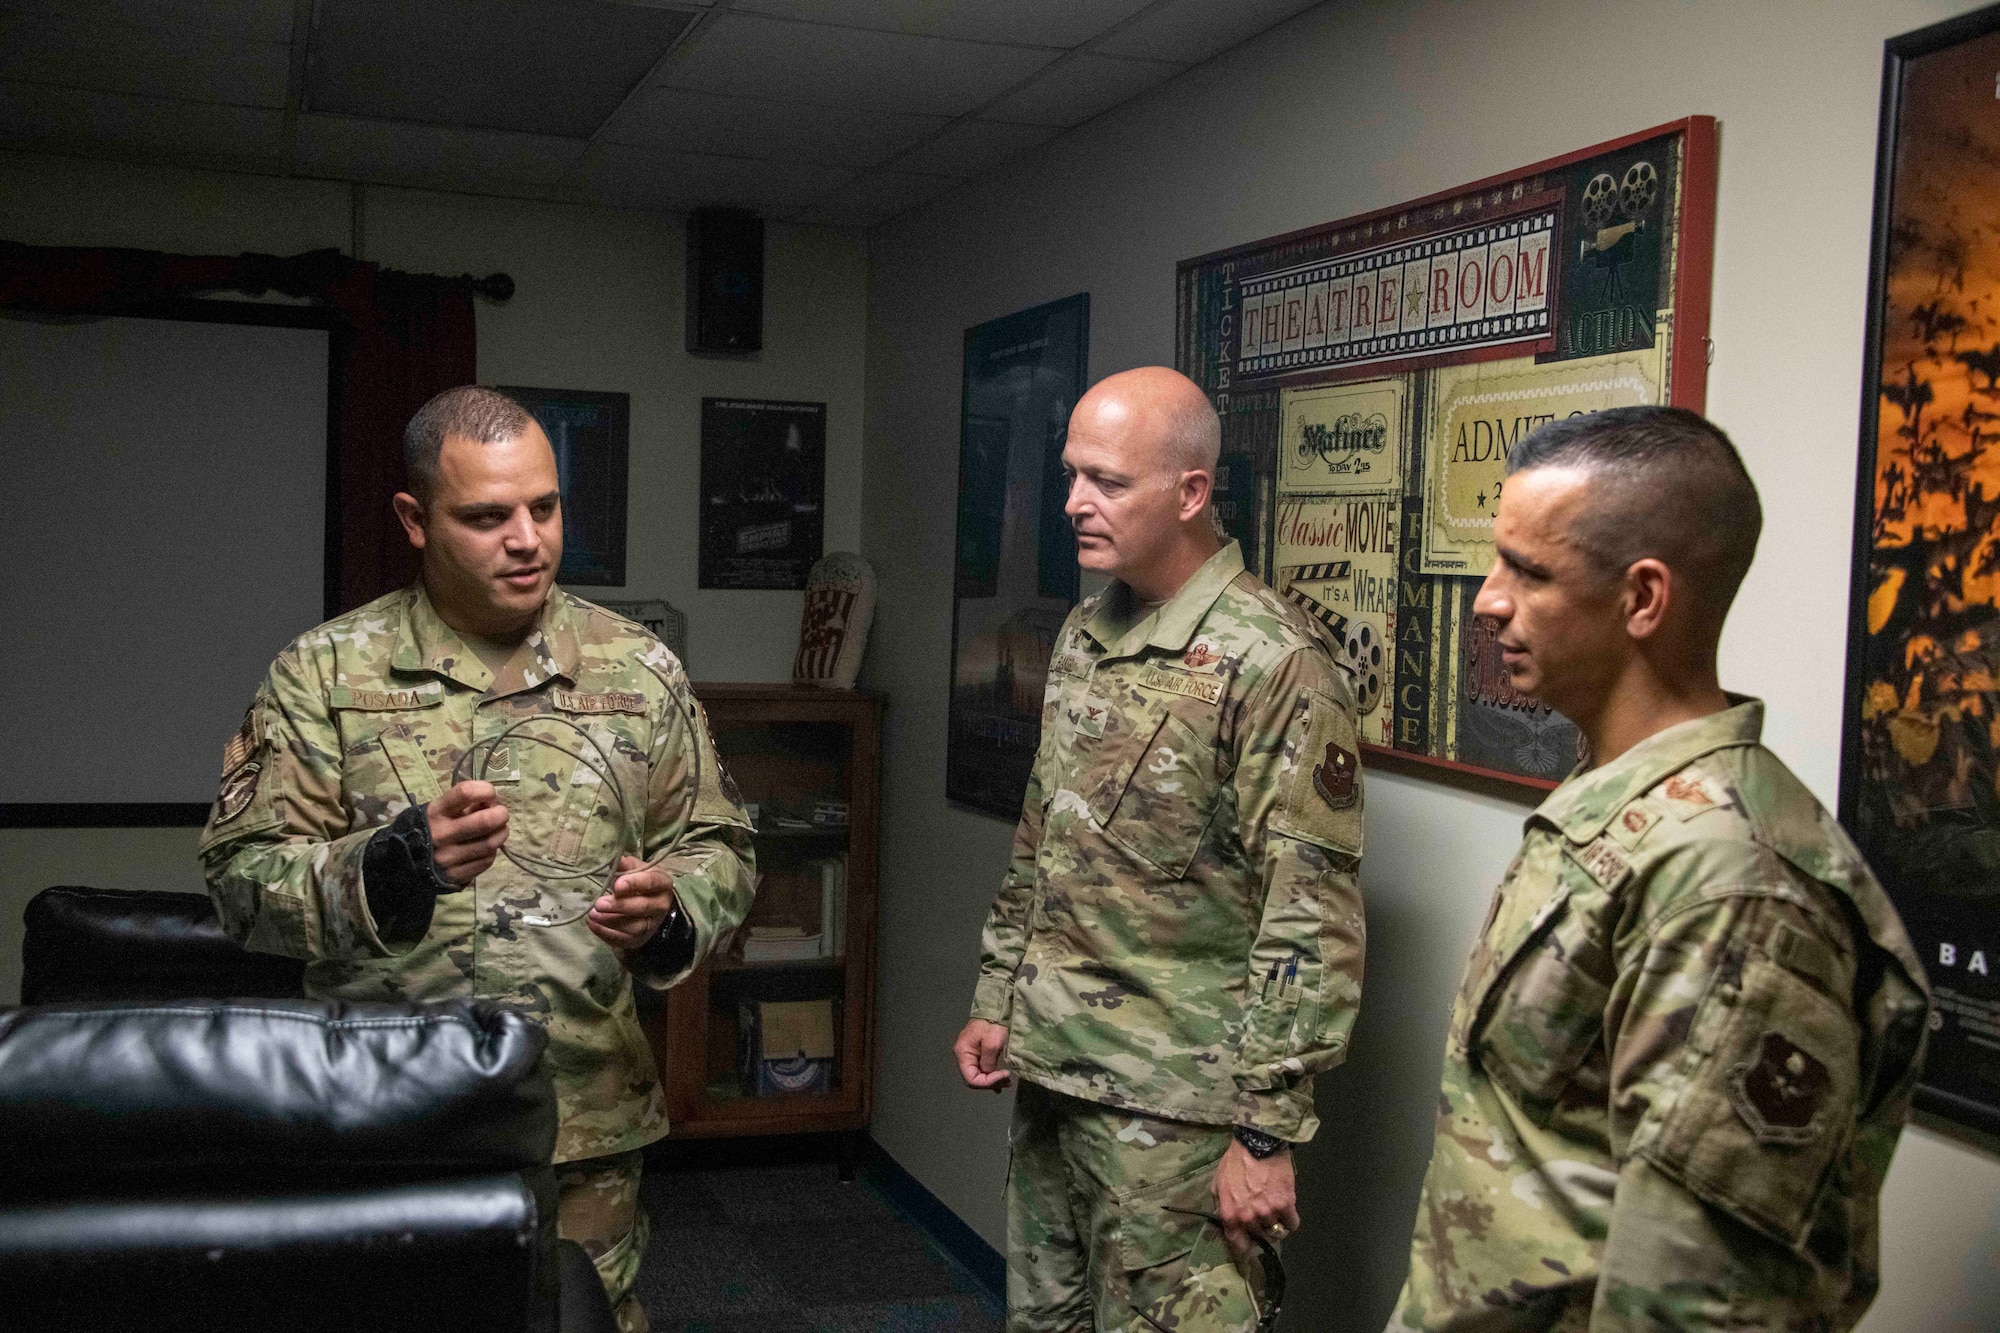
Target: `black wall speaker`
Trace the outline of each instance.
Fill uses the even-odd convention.
[[[686,340],[689,353],[701,355],[749,354],[761,350],[764,276],[764,221],[752,212],[728,209],[699,209],[691,214],[688,227],[686,299]]]

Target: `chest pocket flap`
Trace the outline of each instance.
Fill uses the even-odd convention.
[[[1598,1047],[1616,965],[1609,952],[1590,937],[1582,916],[1574,910],[1568,890],[1557,890],[1537,913],[1521,943],[1514,948],[1479,1006],[1475,1043],[1482,1067],[1521,1094],[1526,1112],[1545,1124],[1557,1100]]]
[[[443,791],[434,757],[443,747],[446,738],[430,734],[442,723],[443,714],[427,712],[443,704],[443,684],[431,680],[418,686],[377,689],[334,687],[329,692],[329,705],[339,720],[348,771],[346,783],[350,790],[387,795],[399,788],[410,804],[426,804]]]
[[[1102,739],[1096,779],[1088,784],[1090,811],[1109,839],[1168,878],[1182,879],[1199,850],[1218,797],[1214,751],[1188,724],[1173,714],[1164,700],[1154,699],[1142,710],[1124,710]]]

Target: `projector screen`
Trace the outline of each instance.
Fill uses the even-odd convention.
[[[203,803],[214,800],[222,751],[276,651],[323,618],[329,335],[325,329],[124,317],[62,323],[0,317],[0,463],[4,463],[6,517],[0,528],[0,664],[12,694],[0,732],[0,803]]]

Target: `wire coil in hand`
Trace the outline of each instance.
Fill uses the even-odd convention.
[[[625,835],[633,832],[633,807],[617,775],[614,762],[593,732],[567,717],[550,712],[519,719],[493,735],[473,742],[459,757],[452,770],[453,786],[465,781],[489,781],[493,757],[515,735],[566,756],[595,775],[603,785],[616,814],[620,835],[611,853],[587,865],[564,862],[503,843],[497,851],[512,864],[538,881],[588,880],[609,886],[612,872],[624,853]],[[660,853],[645,862],[646,868],[659,865],[691,827],[699,798],[701,775],[701,749],[695,733],[692,710],[677,691],[669,689],[690,750],[692,769],[685,808],[674,836]],[[582,895],[581,906],[565,915],[559,910],[519,918],[528,925],[549,928],[571,924],[585,916],[598,895],[594,892]],[[552,723],[574,731],[597,758],[527,729],[537,723]],[[643,828],[637,832],[637,847],[644,850]]]

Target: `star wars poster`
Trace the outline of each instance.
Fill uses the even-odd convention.
[[[698,587],[706,589],[804,589],[811,566],[823,553],[826,403],[704,398],[702,404]]]
[[[1715,122],[1698,116],[1412,203],[1182,262],[1179,272],[1177,366],[1209,391],[1225,429],[1218,506],[1253,569],[1328,630],[1359,683],[1364,745],[1413,759],[1551,787],[1575,764],[1576,730],[1567,720],[1513,691],[1472,600],[1494,557],[1493,526],[1512,446],[1543,422],[1617,405],[1670,402],[1702,407],[1716,152]]]
[[[1841,799],[1842,817],[1895,902],[1934,987],[1933,1031],[1918,1106],[2000,1132],[2000,722],[2000,362],[2000,236],[1991,223],[2000,200],[2000,15],[1990,10],[1892,41],[1884,104],[1860,470]]]
[[[1056,638],[1080,591],[1076,544],[1064,507],[1068,494],[1061,460],[1070,412],[1087,384],[1088,294],[1080,294],[973,327],[965,340],[947,767],[947,798],[1011,821],[1017,818],[1039,742],[1044,691]]]

